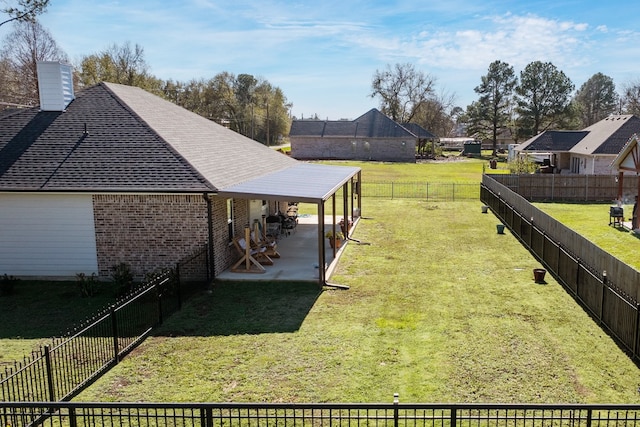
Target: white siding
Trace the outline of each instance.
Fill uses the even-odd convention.
[[[44,61],[42,62],[37,62],[37,68],[39,88],[40,106],[41,110],[46,111],[63,111],[74,98],[72,67],[69,65],[58,62]]]
[[[17,276],[58,277],[72,277],[81,272],[88,274],[98,271],[97,256],[92,199],[91,195],[62,195],[1,193],[0,198],[0,275],[5,274]]]

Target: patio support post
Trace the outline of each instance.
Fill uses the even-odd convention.
[[[361,204],[362,198],[362,176],[361,171],[358,171],[357,176],[357,184],[358,182],[357,189],[357,202],[359,214],[358,217],[362,216],[362,202]]]
[[[349,224],[350,218],[348,214],[349,212],[349,201],[348,186],[348,182],[343,185],[343,212],[345,236],[345,240],[349,238],[349,233],[350,229]]]
[[[336,234],[336,200],[335,193],[333,193],[331,197],[332,197],[332,231],[334,237]],[[333,258],[335,259],[338,248],[337,249],[337,244],[334,244],[332,250],[333,248]]]
[[[638,209],[636,209],[635,215],[633,221],[632,219],[632,224],[635,224],[636,228],[640,226],[639,224],[640,224],[639,218],[640,216],[640,210]],[[640,179],[638,179],[638,183],[637,194],[636,193],[637,200],[640,200]]]
[[[324,285],[326,280],[325,275],[326,274],[325,267],[326,262],[325,257],[325,247],[324,224],[324,200],[318,203],[317,213],[318,215],[318,253],[319,261],[318,265],[319,275],[319,280],[320,286]]]
[[[624,174],[622,171],[618,171],[617,184],[618,182],[617,195],[617,200],[621,201],[622,203],[623,189],[623,184]]]

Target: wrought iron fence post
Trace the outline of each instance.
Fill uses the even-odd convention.
[[[399,393],[394,393],[394,403],[393,401],[394,407],[394,426],[397,427],[399,424],[399,412],[398,408],[399,400]]]
[[[69,423],[70,427],[77,427],[77,421],[76,417],[75,408],[74,407],[70,407],[69,410]]]
[[[581,268],[582,263],[579,257],[576,257],[576,262],[577,266],[576,273],[576,296],[580,299],[581,299],[580,294],[580,286]]]
[[[455,405],[450,408],[450,427],[456,427],[457,423],[457,408]]]
[[[158,325],[160,325],[163,323],[162,302],[162,293],[160,288],[158,284],[154,285],[154,286],[156,290],[157,299],[158,313]]]
[[[51,402],[55,402],[55,397],[53,381],[52,363],[51,361],[50,348],[47,344],[43,347],[45,359],[46,369],[46,373],[48,385],[49,401]]]
[[[204,407],[201,413],[201,427],[209,427],[213,426],[213,419],[212,408],[210,407]]]
[[[118,327],[115,307],[112,305],[110,308],[110,315],[112,327],[113,336],[114,358],[114,364],[119,364],[119,344]]]
[[[602,292],[600,309],[598,315],[600,325],[601,324],[603,323],[603,317],[605,300],[606,292],[608,285],[607,271],[603,269],[602,276]]]
[[[638,343],[640,340],[640,303],[636,303],[636,317],[635,332],[634,337],[635,335],[635,341],[633,349],[633,356],[637,361],[639,349],[638,348]]]
[[[182,306],[182,297],[181,293],[182,283],[180,279],[179,273],[179,269],[177,269],[176,272],[176,281],[175,286],[178,306],[178,310],[181,310]]]

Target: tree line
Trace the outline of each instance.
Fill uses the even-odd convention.
[[[454,105],[454,96],[438,94],[435,89],[437,79],[433,76],[416,69],[412,63],[396,64],[375,72],[370,96],[379,99],[381,111],[400,123],[413,122],[441,136],[453,135],[455,128],[464,127],[468,135],[478,139],[492,141],[495,156],[498,137],[506,131],[514,141],[521,142],[548,129],[563,129],[568,130],[585,128],[613,114],[640,114],[640,81],[626,83],[620,96],[617,92],[612,78],[601,73],[594,74],[577,91],[569,77],[550,62],[535,61],[528,64],[517,76],[512,66],[505,62],[497,60],[490,64],[487,73],[481,77],[481,82],[474,90],[479,97],[464,109]]]
[[[149,72],[149,67],[144,58],[144,50],[140,45],[127,42],[121,45],[114,44],[101,51],[83,56],[74,69],[74,84],[77,90],[103,82],[108,82],[140,87],[202,116],[267,145],[277,144],[289,131],[291,106],[282,90],[262,78],[247,74],[236,75],[226,72],[222,72],[209,79],[195,79],[185,82],[159,79]],[[37,61],[55,61],[70,62],[68,56],[57,44],[51,33],[33,18],[15,21],[13,31],[7,36],[0,52],[0,109],[38,105],[39,100],[36,65]]]

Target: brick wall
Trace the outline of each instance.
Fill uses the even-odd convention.
[[[110,277],[112,266],[124,262],[130,265],[137,279],[142,279],[145,274],[161,268],[175,267],[176,263],[189,257],[203,248],[208,243],[207,204],[202,195],[94,195],[93,199],[99,273],[100,277],[106,278]],[[217,275],[233,264],[239,257],[229,238],[229,229],[227,219],[227,199],[213,196],[211,200],[214,262],[214,274]],[[248,220],[248,202],[244,200],[234,200],[234,220],[236,235],[241,235]],[[207,258],[199,257],[204,263]]]
[[[208,241],[207,210],[206,202],[201,195],[94,195],[94,217],[98,258],[99,277],[109,277],[113,266],[122,262],[128,263],[137,279],[159,268],[174,267],[178,261],[192,254]]]
[[[214,220],[213,225],[215,264],[215,275],[217,275],[232,265],[239,257],[233,245],[230,241],[229,229],[227,207],[227,199],[218,197],[212,197],[212,213]],[[243,225],[248,221],[247,200],[235,200],[233,204],[233,212],[235,235],[241,232]]]

